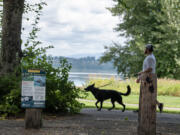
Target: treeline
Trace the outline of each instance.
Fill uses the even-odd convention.
[[[59,60],[63,58],[66,58],[68,62],[72,64],[71,72],[92,72],[99,73],[97,72],[106,73],[114,73],[117,71],[114,68],[112,63],[111,62],[100,64],[98,59],[94,58],[96,57],[91,57],[87,56],[89,57],[76,58],[72,58],[59,56],[60,57],[56,56],[56,57],[49,56],[50,59],[53,59],[53,65],[54,67],[58,67],[60,66],[59,64]]]
[[[119,35],[127,38],[128,39],[125,45],[117,42],[113,44],[115,45],[105,47],[106,50],[101,58],[101,62],[106,62],[113,61],[114,66],[116,67],[118,72],[122,73],[124,75],[129,77],[133,76],[137,73],[142,70],[143,61],[145,57],[144,53],[145,45],[149,43],[154,45],[154,54],[156,58],[156,73],[159,78],[167,78],[180,79],[180,18],[180,4],[179,0],[128,0],[129,1],[121,0],[113,0],[117,3],[113,7],[109,9],[113,16],[116,16],[124,20],[119,22],[115,28],[115,31],[119,33]]]

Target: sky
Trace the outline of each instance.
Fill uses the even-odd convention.
[[[111,0],[46,0],[47,6],[44,7],[39,26],[41,30],[38,35],[38,39],[43,42],[43,46],[48,45],[53,45],[54,48],[47,51],[48,55],[56,56],[77,57],[93,56],[98,57],[105,51],[104,46],[109,46],[113,44],[112,42],[118,42],[122,43],[126,40],[122,37],[118,37],[118,33],[113,30],[119,22],[119,18],[112,16],[110,12],[105,8],[112,7],[115,3]],[[26,38],[28,32],[30,23],[25,22],[23,25],[26,29],[22,38]],[[38,1],[34,0],[32,1]]]

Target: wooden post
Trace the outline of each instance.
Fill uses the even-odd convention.
[[[42,109],[28,108],[27,110],[26,108],[25,121],[25,128],[28,129],[35,128],[33,129],[38,129],[42,127]]]
[[[157,78],[156,74],[152,74],[153,73],[149,74],[143,74],[141,77],[140,94],[139,101],[139,105],[138,122],[138,135],[156,135],[156,110],[157,92]]]

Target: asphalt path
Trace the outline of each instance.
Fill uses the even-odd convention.
[[[132,112],[134,111],[129,111],[121,112],[121,110],[113,110],[109,111],[106,109],[102,109],[101,111],[97,111],[97,109],[90,109],[86,108],[88,109],[82,109],[81,113],[84,114],[89,115],[87,114],[94,116],[94,117],[98,117],[100,119],[113,120],[118,121],[116,120],[121,120],[125,119],[131,121],[137,121],[138,119],[138,113]],[[157,113],[157,123],[169,123],[180,124],[180,114],[175,114],[161,113]]]

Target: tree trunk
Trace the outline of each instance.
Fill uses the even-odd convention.
[[[154,74],[145,74],[143,75],[142,76],[140,90],[139,106],[138,123],[138,135],[156,135],[156,110],[157,92],[157,76]]]
[[[22,21],[22,17],[24,6],[24,0],[3,0],[3,9],[2,28],[2,43],[0,57],[0,72],[1,76],[3,74],[16,72],[17,68],[20,64],[21,57],[22,53],[21,48],[21,33]]]
[[[30,109],[26,109],[25,120],[25,128],[28,129],[38,129],[42,127],[42,109],[38,109],[28,108]]]

